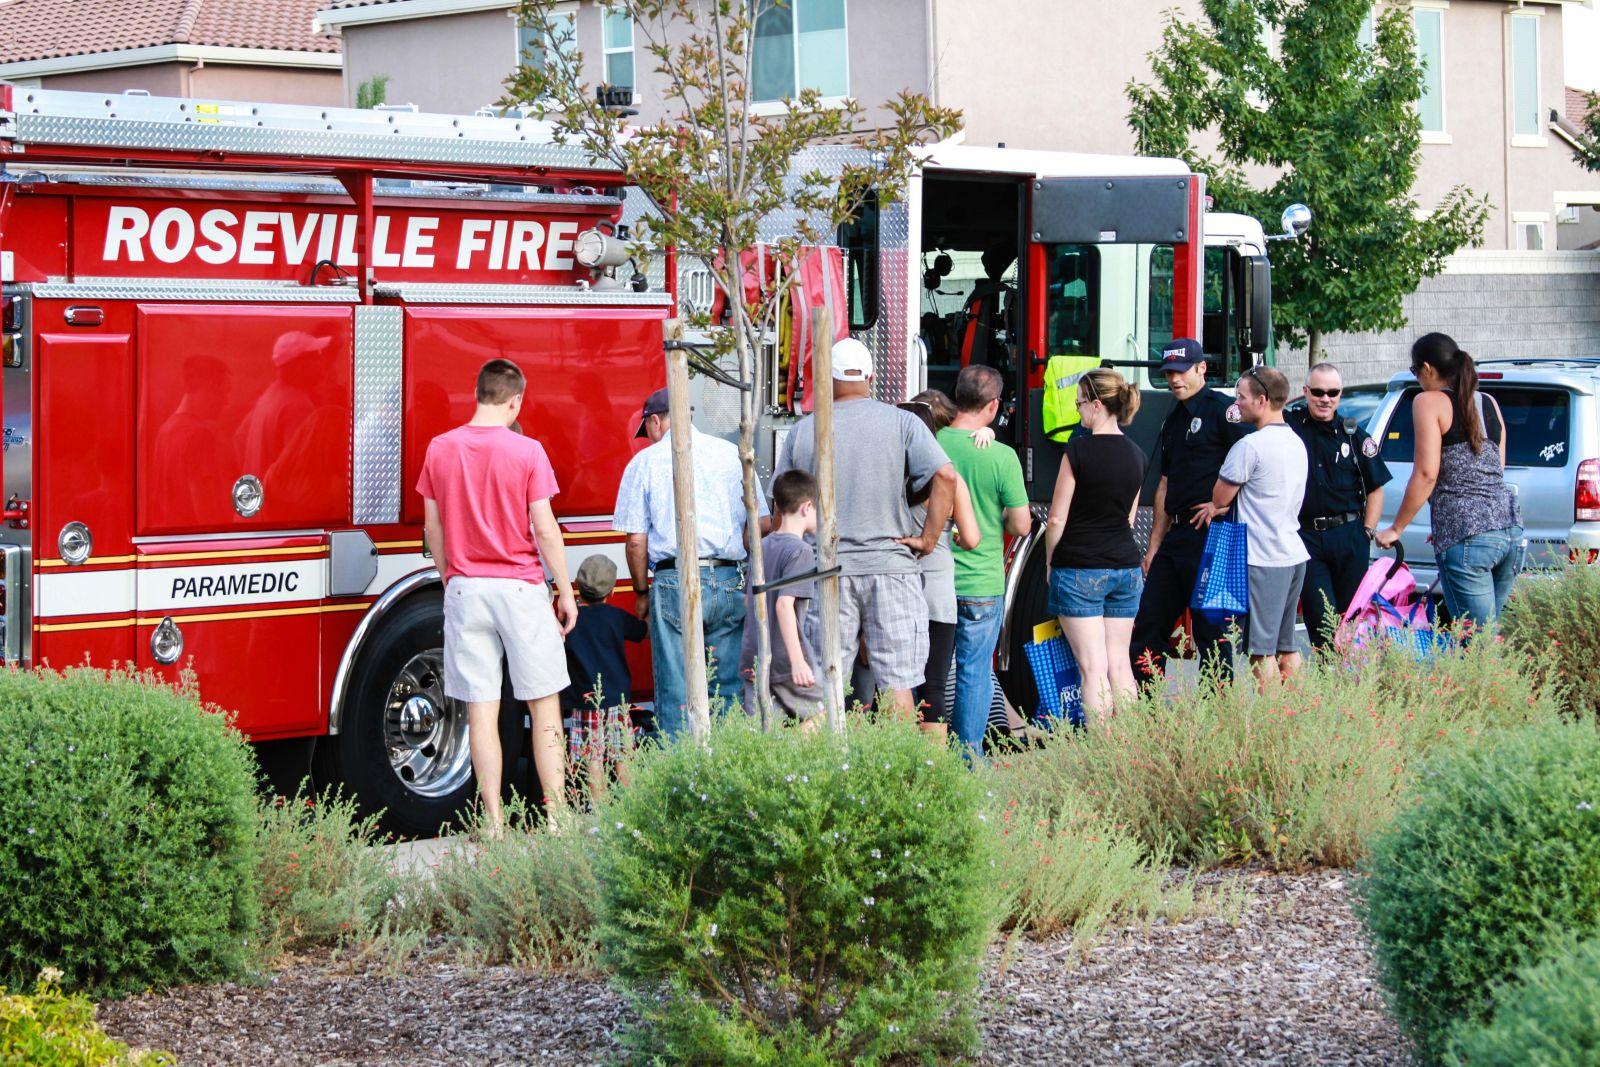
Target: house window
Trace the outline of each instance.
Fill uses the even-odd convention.
[[[1540,119],[1540,73],[1539,18],[1535,16],[1515,15],[1511,17],[1513,129],[1514,137],[1541,139],[1542,125]]]
[[[543,37],[532,27],[518,23],[518,41],[519,63],[534,69],[543,69],[550,54],[558,54],[570,59],[576,51],[575,11],[556,12],[551,19],[553,33]]]
[[[1542,251],[1546,249],[1545,229],[1549,218],[1541,214],[1530,214],[1518,213],[1513,216],[1513,224],[1515,232],[1515,246],[1518,250],[1535,251]]]
[[[793,0],[776,7],[773,0],[754,0],[756,15],[752,95],[760,103],[794,98],[802,89],[815,89],[825,97],[841,97],[848,94],[848,77],[845,0]]]
[[[1413,12],[1419,60],[1423,68],[1423,86],[1418,104],[1422,131],[1426,134],[1442,135],[1445,131],[1444,52],[1443,29],[1444,9],[1418,7]]]
[[[1362,21],[1358,33],[1358,43],[1369,50],[1374,48],[1376,44],[1375,29],[1375,20],[1373,11],[1369,9]]]
[[[635,85],[633,21],[626,12],[607,12],[604,16],[604,31],[605,81],[609,86],[632,89]]]

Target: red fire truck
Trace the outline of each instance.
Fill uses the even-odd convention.
[[[623,553],[609,522],[616,485],[633,448],[631,415],[664,379],[663,328],[673,297],[580,264],[587,244],[603,249],[622,210],[620,176],[551,141],[537,122],[54,92],[0,85],[0,281],[3,285],[4,651],[11,665],[133,664],[174,680],[191,670],[202,697],[232,711],[252,740],[318,737],[317,765],[404,831],[433,832],[473,788],[462,714],[441,693],[441,593],[419,533],[423,506],[413,488],[428,440],[471,414],[475,369],[490,357],[514,358],[531,381],[522,423],[546,445],[561,487],[557,510],[572,556]],[[502,731],[520,750],[524,717],[509,700]]]
[[[433,833],[473,792],[463,712],[441,693],[441,590],[421,538],[422,503],[413,488],[427,441],[470,414],[474,371],[491,356],[515,359],[530,379],[522,426],[546,445],[562,489],[555,502],[572,566],[596,551],[624,561],[610,515],[641,399],[664,381],[663,322],[677,313],[678,272],[666,255],[645,275],[626,265],[617,230],[645,209],[622,181],[532,119],[432,115],[45,91],[0,85],[0,388],[4,452],[0,544],[5,660],[11,665],[134,664],[177,682],[185,673],[256,742],[313,748],[319,784],[341,784],[400,832]],[[1141,369],[1163,337],[1217,335],[1219,375],[1265,345],[1264,257],[1256,257],[1255,298],[1214,301],[1205,274],[1204,180],[1179,162],[945,147],[931,150],[907,201],[870,208],[839,234],[848,281],[850,329],[874,350],[879,396],[892,402],[947,379],[970,355],[951,337],[983,269],[1000,297],[985,360],[1002,366],[1014,405],[1006,434],[1024,453],[1035,500],[1047,500],[1061,446],[1044,438],[1038,417],[1045,361],[1059,352],[1093,353]],[[795,415],[770,359],[763,369],[761,454],[770,456]],[[697,417],[712,433],[733,431],[731,392],[700,378]],[[1038,553],[1021,544],[1010,555],[1012,599],[1027,593]],[[508,699],[501,731],[514,752],[524,747],[524,714]],[[682,306],[707,306],[708,278],[683,270]],[[1250,272],[1231,248],[1221,292]]]

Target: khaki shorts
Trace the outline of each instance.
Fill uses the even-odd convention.
[[[445,696],[468,702],[499,700],[502,695],[502,655],[509,667],[515,699],[532,700],[560,693],[569,683],[564,645],[547,586],[517,579],[456,577],[450,580],[445,595],[444,626]]]

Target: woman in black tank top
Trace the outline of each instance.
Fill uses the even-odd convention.
[[[1119,428],[1131,421],[1139,405],[1139,392],[1114,370],[1098,368],[1085,372],[1077,384],[1080,427],[1068,443],[1059,470],[1046,529],[1050,611],[1057,616],[1080,669],[1083,708],[1089,717],[1098,722],[1111,713],[1117,700],[1132,698],[1137,689],[1128,652],[1143,583],[1139,549],[1133,537],[1132,522],[1147,463],[1144,453]]]
[[[1431,505],[1433,546],[1447,607],[1452,617],[1480,628],[1492,622],[1503,608],[1523,561],[1524,545],[1520,509],[1504,477],[1505,429],[1496,401],[1477,391],[1477,373],[1472,359],[1444,334],[1426,334],[1413,345],[1412,369],[1423,391],[1413,401],[1415,451],[1413,472],[1393,525],[1374,537],[1380,547],[1392,547],[1425,502]]]

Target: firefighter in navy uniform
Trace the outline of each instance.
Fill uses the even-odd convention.
[[[1154,523],[1143,565],[1147,580],[1135,622],[1131,651],[1136,678],[1163,678],[1172,632],[1191,600],[1207,538],[1206,530],[1194,524],[1194,509],[1210,501],[1218,474],[1230,447],[1252,429],[1243,423],[1233,401],[1205,383],[1206,357],[1200,344],[1192,339],[1176,339],[1163,348],[1161,369],[1177,402],[1160,428],[1157,459],[1160,478],[1154,502]],[[1227,624],[1209,623],[1197,615],[1192,618],[1193,635],[1202,664],[1215,667],[1223,677],[1232,677],[1232,646],[1226,638]]]
[[[1338,418],[1337,409],[1342,388],[1339,372],[1332,364],[1322,363],[1310,370],[1305,388],[1306,410],[1290,412],[1285,419],[1306,445],[1310,462],[1307,487],[1300,516],[1300,536],[1310,556],[1300,606],[1313,646],[1320,649],[1327,646],[1332,628],[1348,607],[1369,564],[1369,542],[1382,513],[1384,486],[1393,477],[1379,454],[1379,445],[1352,420]]]

